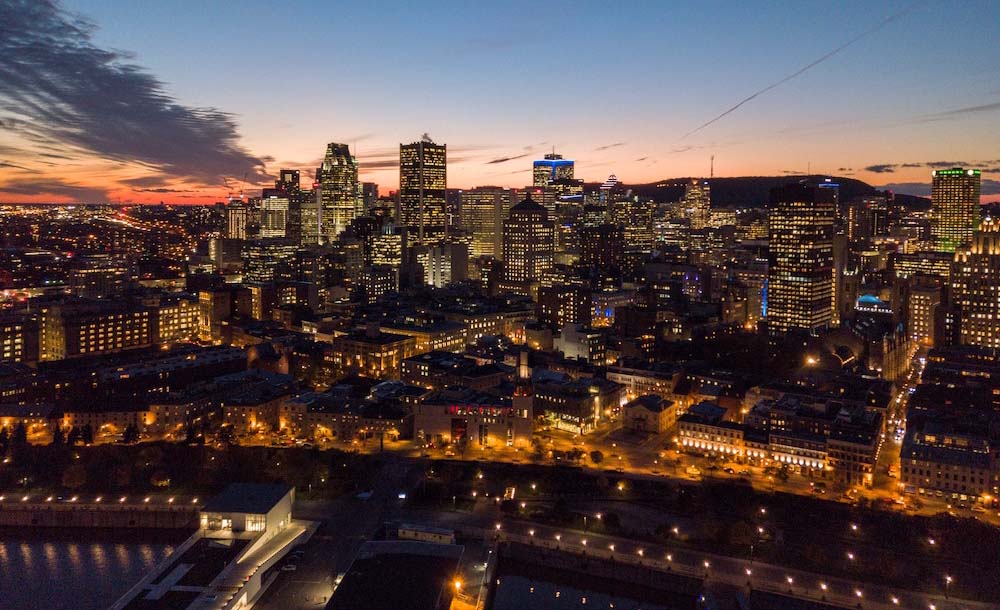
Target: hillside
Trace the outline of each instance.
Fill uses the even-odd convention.
[[[723,177],[710,179],[712,207],[762,207],[768,202],[770,189],[807,178],[804,176],[750,176],[748,177]],[[647,184],[623,185],[640,195],[650,197],[657,201],[677,201],[683,196],[685,184],[690,178],[673,178]],[[859,197],[876,193],[878,189],[862,181],[844,177],[834,177],[831,179],[839,184],[841,199],[846,201]],[[930,206],[929,199],[908,195],[896,194],[896,198],[904,207],[922,209]],[[587,184],[587,191],[600,185],[596,184]],[[809,176],[814,179],[823,179],[827,176]]]

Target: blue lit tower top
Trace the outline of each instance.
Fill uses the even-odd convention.
[[[552,182],[565,179],[570,180],[574,179],[574,161],[569,159],[564,159],[561,155],[554,153],[549,153],[541,160],[535,160],[533,163],[533,186],[540,187],[544,187],[549,186]]]

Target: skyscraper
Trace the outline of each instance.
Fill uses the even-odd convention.
[[[533,186],[538,187],[546,187],[558,180],[574,180],[574,169],[575,165],[573,160],[564,159],[563,156],[555,153],[550,153],[545,155],[543,160],[535,160],[533,163]]]
[[[951,276],[953,303],[960,312],[961,343],[995,348],[1000,347],[1000,220],[987,218],[980,229],[974,232],[970,245],[957,249]]]
[[[425,134],[421,140],[407,145],[400,144],[399,218],[402,224],[410,229],[411,235],[416,233],[416,242],[422,244],[443,237],[446,231],[446,195],[447,183],[446,160],[446,144],[436,144]]]
[[[511,207],[511,190],[496,187],[481,187],[461,192],[461,208],[462,228],[472,236],[471,255],[475,259],[485,255],[497,258],[502,257],[502,242],[503,220],[507,218]]]
[[[247,208],[240,199],[233,199],[228,204],[226,210],[226,217],[227,221],[226,230],[226,238],[233,239],[246,239],[247,235],[247,227],[249,212]]]
[[[520,203],[512,207],[508,219],[504,222],[502,246],[504,266],[503,290],[520,294],[531,294],[531,284],[537,281],[543,273],[552,267],[554,260],[554,224],[549,219],[546,209],[530,199],[526,199]]]
[[[706,228],[709,224],[711,214],[710,205],[710,187],[707,180],[691,179],[685,187],[685,192],[682,206],[685,216],[690,219],[691,229],[698,230]]]
[[[290,239],[301,240],[301,212],[306,194],[300,187],[300,174],[298,170],[281,169],[278,178],[275,182],[275,188],[283,193],[289,200],[286,221],[286,230],[284,235]]]
[[[836,195],[832,189],[801,183],[773,189],[771,193],[771,207],[769,221],[769,260],[767,294],[767,319],[770,332],[775,335],[798,329],[812,332],[830,325],[833,319],[834,303],[834,267],[833,242]]]
[[[281,191],[271,191],[269,188],[261,200],[261,215],[260,238],[286,238],[286,228],[288,221],[290,202],[289,196]]]
[[[947,252],[955,252],[957,248],[969,242],[980,221],[980,200],[981,172],[977,170],[968,170],[961,168],[932,171],[932,236],[937,250]]]
[[[319,184],[318,188],[321,219],[321,233],[325,241],[332,243],[354,218],[361,215],[363,206],[358,175],[358,167],[346,144],[329,143],[321,166],[317,168],[316,179]]]

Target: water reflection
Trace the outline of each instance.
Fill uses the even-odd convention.
[[[151,543],[141,540],[142,533],[128,535],[137,542],[124,542],[109,540],[115,533],[94,534],[60,531],[26,533],[0,530],[0,589],[3,593],[0,608],[73,608],[77,610],[97,610],[107,608],[171,551],[174,545],[182,541],[186,534],[173,534],[162,542]],[[51,586],[58,581],[59,587]]]

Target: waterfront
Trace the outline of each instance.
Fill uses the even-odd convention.
[[[42,608],[49,610],[103,610],[111,605],[146,573],[186,538],[189,533],[177,531],[69,530],[47,530],[19,531],[8,528],[0,531],[0,610],[15,610]]]

